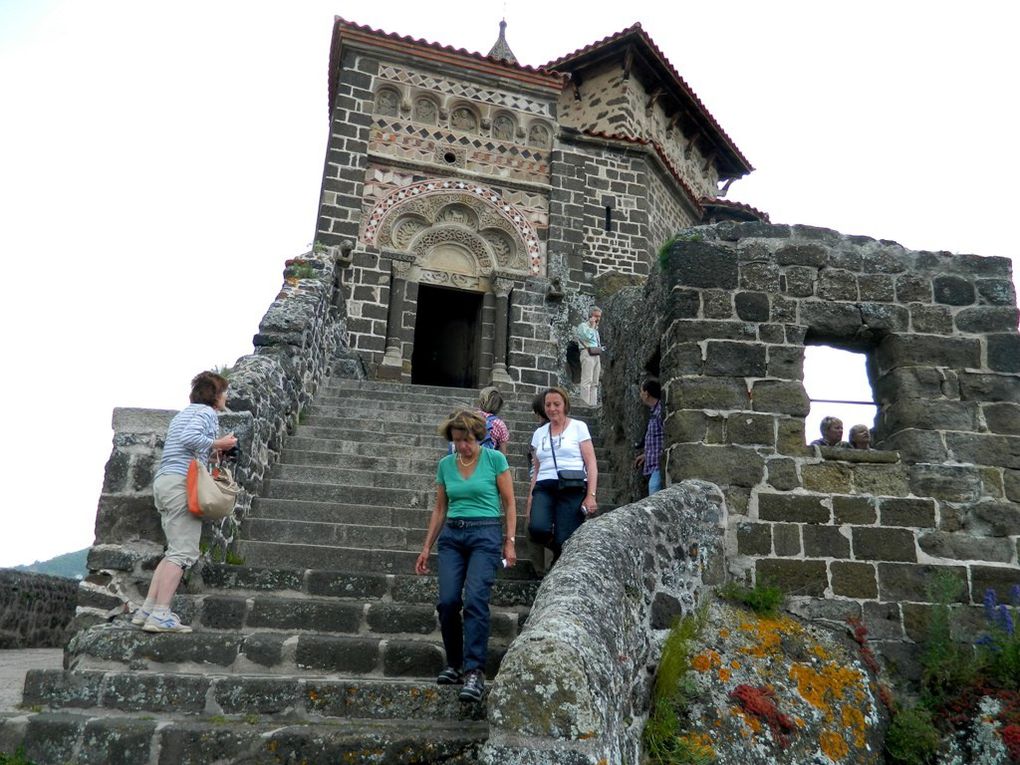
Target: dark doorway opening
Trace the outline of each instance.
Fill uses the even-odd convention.
[[[419,284],[412,361],[411,382],[417,384],[472,388],[478,387],[481,331],[482,294]]]

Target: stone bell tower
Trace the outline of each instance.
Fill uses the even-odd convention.
[[[351,343],[374,377],[471,388],[491,383],[524,391],[570,381],[566,356],[571,327],[592,301],[595,278],[610,271],[639,278],[648,273],[656,249],[677,229],[702,220],[719,184],[750,171],[748,164],[638,25],[540,68],[519,64],[507,42],[505,20],[488,56],[379,31],[336,18],[329,69],[330,131],[315,240],[326,245],[343,245],[348,259],[342,273]]]

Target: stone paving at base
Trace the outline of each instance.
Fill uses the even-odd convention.
[[[0,712],[17,711],[16,707],[21,702],[26,672],[31,669],[60,669],[62,665],[63,649],[44,648],[42,649],[22,649],[0,650]]]

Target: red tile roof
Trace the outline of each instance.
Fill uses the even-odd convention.
[[[623,30],[547,63],[542,69],[566,69],[572,63],[585,58],[601,49],[630,38],[638,40],[649,50],[677,87],[682,95],[715,132],[743,169],[743,174],[753,171],[753,167],[696,94],[684,80],[661,50],[644,30],[639,22]]]
[[[517,63],[511,63],[504,60],[461,48],[456,48],[417,38],[390,33],[335,16],[328,75],[329,83],[329,107],[332,114],[335,89],[339,74],[339,54],[340,42],[344,32],[366,35],[382,40],[398,43],[398,47],[413,46],[439,52],[460,59],[463,66],[466,59],[483,64],[487,68],[494,66],[504,70],[503,74],[517,79],[523,79],[530,83],[556,88],[560,88],[569,75]]]
[[[705,208],[718,207],[746,213],[765,223],[770,223],[770,217],[767,213],[747,204],[721,198],[702,198],[700,201]]]

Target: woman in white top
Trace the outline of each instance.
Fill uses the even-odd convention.
[[[570,405],[568,394],[558,387],[546,389],[543,395],[544,410],[550,422],[534,431],[531,443],[533,451],[533,472],[526,513],[530,539],[551,549],[555,560],[559,557],[564,543],[587,517],[598,511],[596,498],[598,475],[594,451],[588,427],[583,421],[569,417]],[[586,485],[578,488],[560,488],[557,471],[583,469],[586,475]]]

